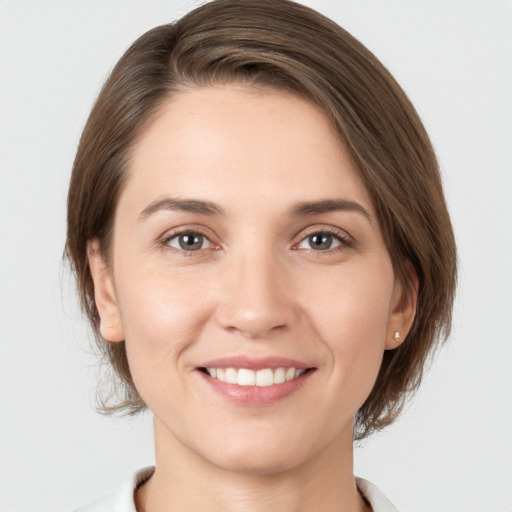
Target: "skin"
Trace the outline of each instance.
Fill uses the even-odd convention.
[[[154,415],[157,472],[136,494],[138,511],[182,510],[241,511],[369,511],[357,491],[353,475],[353,417],[372,389],[384,351],[400,345],[392,334],[399,330],[403,341],[414,317],[415,298],[407,295],[395,276],[371,200],[346,149],[321,111],[306,100],[287,93],[233,85],[186,90],[171,97],[142,134],[133,151],[127,183],[116,210],[111,260],[107,264],[92,240],[88,248],[103,337],[113,343],[125,340],[130,367],[138,391]],[[197,368],[203,361],[239,355],[292,357],[315,369],[297,392],[265,407],[248,407],[230,402],[210,388]],[[167,197],[209,201],[224,211],[213,215],[155,207],[155,203]],[[350,201],[350,209],[294,215],[289,211],[297,202],[329,200]],[[196,250],[182,250],[175,230],[203,233]],[[331,248],[321,250],[313,244],[310,235],[327,232]]]

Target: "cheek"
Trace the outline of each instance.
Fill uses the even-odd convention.
[[[121,314],[125,335],[125,343],[129,367],[136,389],[148,407],[157,415],[164,411],[169,422],[173,424],[180,424],[179,415],[194,398],[193,391],[187,378],[190,369],[187,365],[190,361],[187,355],[201,332],[208,317],[205,313],[205,304],[199,304],[190,282],[186,283],[178,282],[174,279],[164,279],[161,273],[146,273],[138,279],[132,279],[130,287],[125,289],[122,295]]]
[[[175,368],[181,364],[180,354],[196,339],[208,318],[205,305],[207,293],[198,293],[198,281],[178,278],[176,274],[170,276],[168,270],[155,266],[155,267],[125,274],[132,276],[128,280],[118,279],[123,285],[118,291],[119,303],[130,365],[134,377],[141,375],[150,375],[154,372],[164,370],[171,375],[170,368]],[[132,267],[126,267],[125,271]]]
[[[323,292],[316,295],[309,310],[311,321],[317,331],[318,335],[331,354],[332,371],[336,379],[363,389],[369,393],[378,373],[384,352],[393,292],[393,273],[390,266],[384,264],[376,267],[375,271],[358,272],[347,274],[339,278],[334,277],[324,283]]]
[[[387,325],[390,318],[394,279],[392,268],[384,263],[379,265],[372,272],[372,266],[362,266],[361,272],[356,269],[348,272],[333,274],[324,278],[321,284],[317,281],[317,286],[308,286],[309,290],[318,290],[309,302],[309,311],[317,320],[318,328],[327,331],[330,339],[346,340],[349,346],[351,341],[358,344],[363,344],[380,341],[383,345],[385,338]]]

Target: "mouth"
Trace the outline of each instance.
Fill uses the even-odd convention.
[[[219,359],[207,362],[196,369],[210,389],[227,400],[240,406],[252,407],[265,407],[276,403],[283,399],[299,392],[310,379],[308,378],[316,371],[316,367],[309,366],[299,361],[290,359],[273,357],[263,358],[240,357],[236,357]]]
[[[239,386],[248,386],[265,387],[282,384],[297,379],[303,375],[314,370],[314,368],[300,368],[290,367],[264,368],[257,370],[246,368],[237,368],[231,367],[225,368],[207,367],[203,367],[198,369],[213,379],[228,384],[235,384]]]

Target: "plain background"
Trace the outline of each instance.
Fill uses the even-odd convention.
[[[91,500],[118,484],[130,471],[153,462],[151,415],[130,419],[107,419],[93,412],[98,363],[90,348],[90,336],[82,321],[67,271],[61,260],[64,243],[66,188],[77,142],[95,96],[114,63],[137,36],[153,26],[175,19],[195,4],[188,0],[0,0],[0,511],[62,512]],[[397,424],[366,442],[356,453],[356,472],[379,485],[400,510],[415,512],[504,512],[512,510],[512,337],[510,325],[512,317],[512,142],[512,2],[508,0],[359,0],[312,0],[304,2],[337,21],[365,44],[384,62],[408,93],[429,130],[441,162],[447,196],[460,250],[460,280],[453,334],[428,373],[420,392]]]

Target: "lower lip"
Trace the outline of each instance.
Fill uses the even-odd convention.
[[[198,372],[205,382],[216,392],[230,401],[239,405],[249,407],[262,407],[271,405],[297,392],[302,388],[314,371],[311,370],[296,378],[282,383],[269,386],[242,386],[235,384],[229,384],[213,378],[201,371]]]

